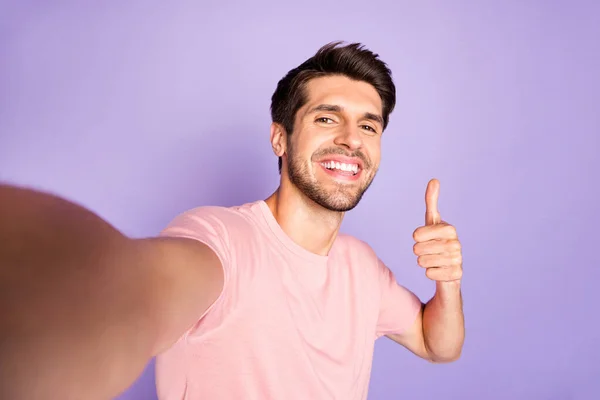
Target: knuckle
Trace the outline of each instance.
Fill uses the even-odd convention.
[[[445,234],[453,238],[457,236],[456,228],[454,226],[450,225],[446,225],[444,228],[444,230]]]
[[[460,241],[456,240],[458,239],[454,239],[450,241],[451,243],[451,245],[454,251],[461,251],[462,247]]]
[[[462,271],[461,269],[457,269],[453,272],[452,277],[452,279],[457,280],[462,278]]]

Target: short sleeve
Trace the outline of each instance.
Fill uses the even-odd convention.
[[[181,214],[171,221],[167,226],[160,234],[160,236],[177,237],[183,237],[197,240],[211,248],[219,258],[224,268],[228,270],[229,264],[229,256],[228,235],[227,228],[219,214],[224,212],[217,207],[200,207]]]
[[[385,335],[401,333],[412,326],[422,306],[420,299],[412,292],[397,282],[393,273],[382,261],[378,259],[378,269],[381,297],[376,333],[377,338]]]
[[[181,214],[175,218],[161,231],[160,236],[165,237],[179,237],[193,239],[199,241],[207,246],[216,254],[220,261],[223,269],[224,279],[223,289],[215,302],[200,316],[198,321],[205,319],[209,313],[215,314],[223,314],[222,305],[227,297],[230,290],[232,277],[234,273],[231,261],[231,256],[229,234],[226,221],[229,216],[226,210],[220,207],[200,207]]]

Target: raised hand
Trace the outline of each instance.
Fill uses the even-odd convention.
[[[414,230],[413,237],[416,242],[412,250],[417,257],[417,264],[426,269],[426,276],[435,281],[459,281],[462,277],[462,254],[461,245],[455,227],[441,220],[438,208],[438,201],[440,189],[440,184],[437,179],[433,179],[428,182],[425,197],[426,208],[425,217],[425,225]]]

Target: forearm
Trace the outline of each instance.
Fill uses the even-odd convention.
[[[437,362],[447,362],[457,360],[461,353],[464,340],[464,317],[462,307],[462,299],[460,285],[460,281],[452,282],[436,282],[436,292],[434,296],[425,306],[423,314],[423,329],[425,345],[432,361]]]
[[[43,398],[48,392],[59,398],[111,398],[127,387],[141,371],[151,355],[151,338],[143,335],[152,324],[149,313],[143,313],[140,301],[147,298],[141,291],[150,286],[143,282],[143,275],[131,241],[91,212],[59,198],[36,192],[0,185],[0,398],[23,399]]]

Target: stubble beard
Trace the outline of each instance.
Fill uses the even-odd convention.
[[[315,177],[310,174],[309,161],[304,161],[298,158],[292,148],[288,147],[287,167],[288,175],[291,183],[295,186],[308,198],[320,206],[328,210],[336,212],[346,212],[352,210],[357,206],[374,179],[375,174],[365,183],[357,189],[355,185],[346,185],[342,183],[334,183],[332,188],[326,188],[317,181]],[[368,171],[362,171],[363,174]]]

